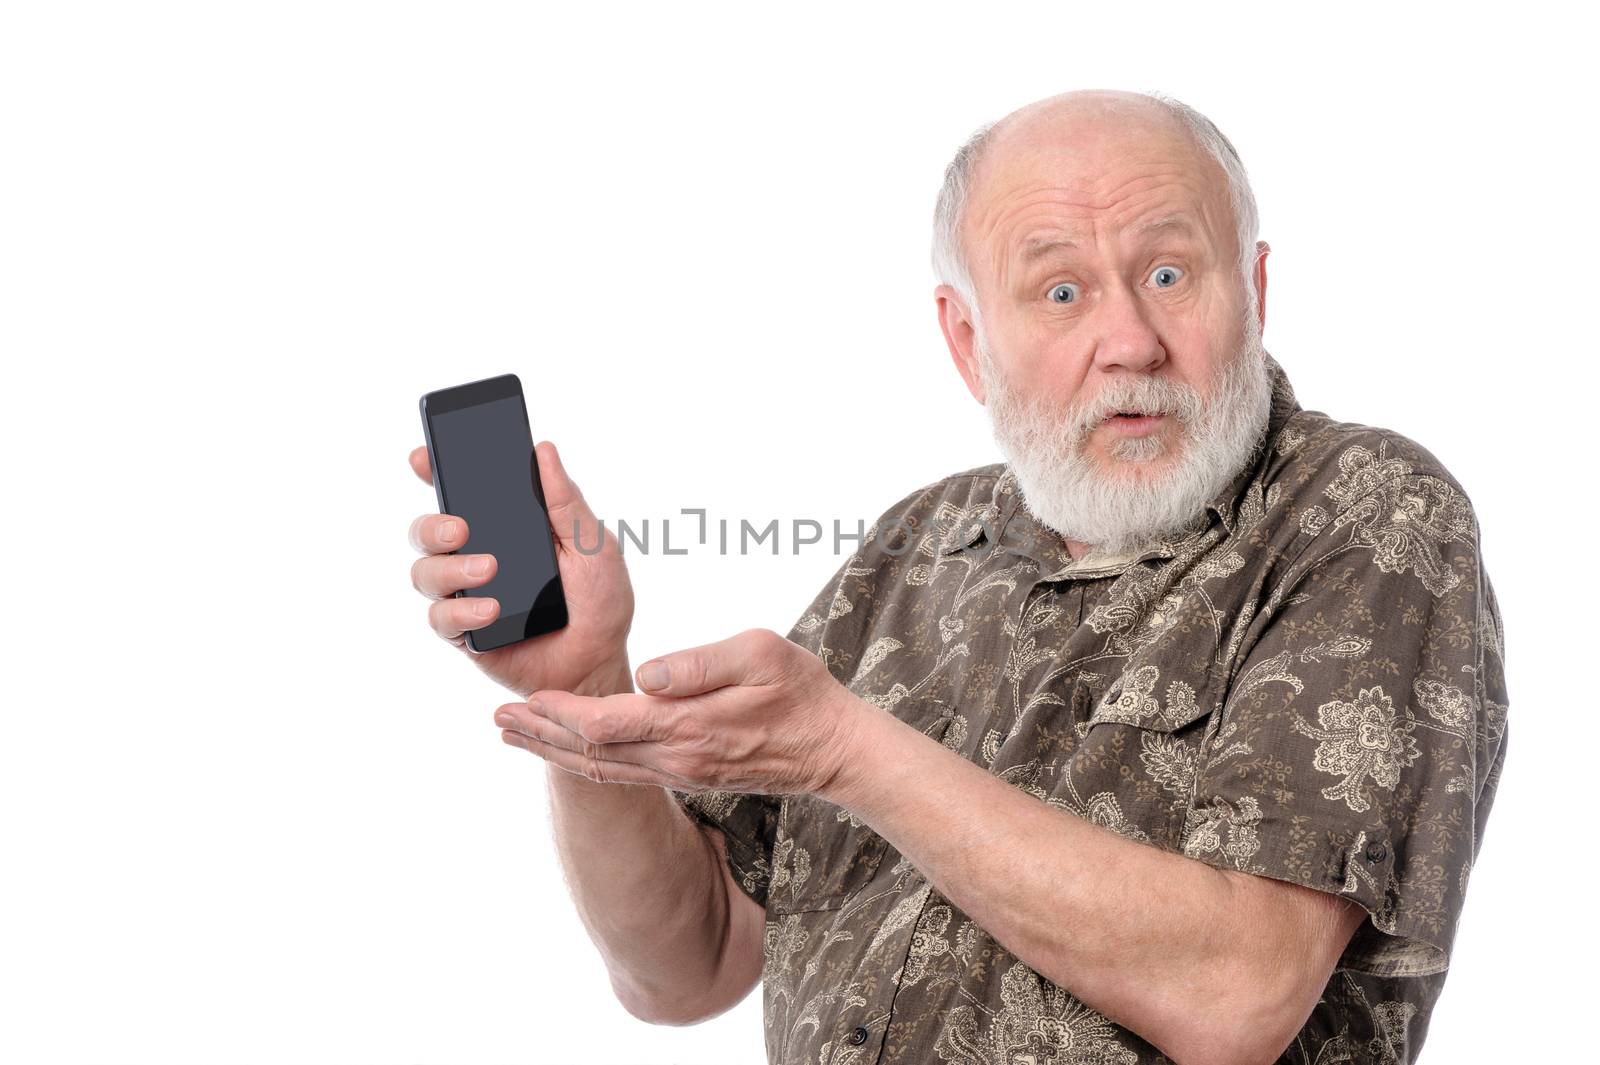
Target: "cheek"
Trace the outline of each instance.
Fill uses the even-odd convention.
[[[1017,391],[1032,395],[1046,395],[1059,405],[1073,402],[1078,398],[1093,360],[1093,351],[1084,351],[1067,336],[1040,330],[1036,336],[1023,336],[1013,349],[1007,379]]]
[[[1242,323],[1247,304],[1242,294],[1211,292],[1197,302],[1183,317],[1183,328],[1192,333],[1196,343],[1204,343],[1220,352],[1232,352],[1242,340]]]
[[[1012,379],[1013,386],[1019,393],[1040,398],[1059,412],[1084,400],[1085,376],[1082,366],[1075,360],[1045,358],[1028,368],[1026,372]]]
[[[1203,390],[1226,363],[1239,352],[1245,338],[1240,323],[1231,319],[1227,307],[1215,306],[1198,313],[1172,319],[1163,335],[1169,358],[1178,374],[1190,385]]]

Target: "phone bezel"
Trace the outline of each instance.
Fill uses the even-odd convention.
[[[555,576],[547,587],[543,608],[537,600],[532,609],[499,617],[482,628],[465,630],[464,635],[467,646],[476,653],[484,653],[560,629],[567,624],[568,616],[556,552],[554,529],[549,527],[548,510],[538,473],[526,403],[520,380],[515,374],[508,373],[426,393],[418,400],[439,512],[450,513],[446,488],[436,453],[431,417],[513,397],[520,399],[524,423],[529,429],[531,472],[532,484],[541,508],[545,513],[552,561],[556,563]],[[453,593],[452,598],[470,598],[474,589],[463,589]]]

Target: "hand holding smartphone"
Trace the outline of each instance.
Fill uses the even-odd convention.
[[[473,591],[478,595],[496,598],[500,605],[499,617],[487,626],[464,633],[469,649],[482,653],[565,627],[568,613],[520,380],[512,373],[424,394],[419,404],[439,510],[465,519],[469,540],[458,551],[494,555],[498,567],[493,578]]]

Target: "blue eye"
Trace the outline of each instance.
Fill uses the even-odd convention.
[[[1070,283],[1060,283],[1050,290],[1048,298],[1054,302],[1061,303],[1068,303],[1076,300],[1076,287]]]
[[[1158,287],[1169,287],[1177,282],[1178,279],[1183,275],[1183,271],[1179,268],[1167,265],[1163,265],[1152,272],[1151,278],[1159,277],[1164,274],[1171,278],[1170,282],[1163,284],[1158,282]]]

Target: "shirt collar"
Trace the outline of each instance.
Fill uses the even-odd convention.
[[[984,542],[993,530],[1000,547],[1039,561],[1044,571],[1058,577],[1117,571],[1137,561],[1156,557],[1171,558],[1186,538],[1158,542],[1137,553],[1118,556],[1091,556],[1078,562],[1072,559],[1061,537],[1036,519],[1024,504],[1021,490],[1008,464],[995,482],[990,502],[972,521],[948,529],[938,553],[949,556]],[[1263,472],[1275,439],[1291,416],[1301,408],[1283,367],[1269,354],[1264,354],[1272,389],[1271,406],[1263,443],[1251,460],[1206,505],[1207,512],[1233,534],[1239,502],[1252,482]],[[1211,526],[1209,521],[1190,535],[1198,536]]]

